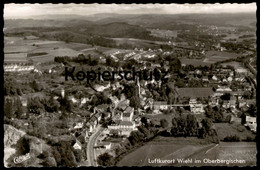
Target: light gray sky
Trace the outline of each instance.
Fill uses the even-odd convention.
[[[130,14],[145,14],[149,13],[160,14],[167,14],[190,13],[226,13],[249,12],[256,12],[256,3],[242,4],[235,4],[237,3],[232,4],[228,3],[224,4],[167,4],[52,4],[4,4],[4,18],[15,18],[26,17],[36,15],[61,14],[65,14],[70,15],[74,14],[79,15],[88,15],[100,13],[107,13]]]

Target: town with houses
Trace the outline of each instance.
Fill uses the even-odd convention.
[[[218,150],[216,157],[220,159],[234,159],[225,155],[237,155],[236,159],[248,159],[245,165],[254,165],[256,153],[255,146],[257,129],[256,84],[256,44],[250,39],[246,41],[248,45],[240,48],[233,47],[244,37],[235,39],[217,38],[209,42],[198,39],[186,44],[165,34],[165,44],[160,46],[142,47],[137,45],[133,48],[113,48],[104,51],[102,45],[94,45],[93,51],[98,54],[84,54],[88,49],[81,50],[73,57],[62,55],[54,55],[50,61],[43,59],[41,45],[51,51],[64,50],[69,46],[79,46],[79,42],[65,42],[51,39],[34,35],[29,31],[25,29],[11,31],[9,27],[4,30],[5,36],[4,83],[4,122],[5,166],[9,167],[18,166],[34,166],[38,167],[51,166],[66,167],[93,166],[154,166],[147,164],[147,157],[158,154],[171,154],[176,158],[184,154],[188,157],[196,153],[203,153],[191,158],[206,157],[214,152],[209,149]],[[97,80],[89,82],[69,79],[65,81],[64,76],[66,67],[84,71],[101,69],[110,71],[131,70],[133,66],[137,70],[148,70],[161,75],[162,71],[167,71],[166,79],[162,80],[151,79],[147,80],[138,77],[134,80],[120,80],[116,79],[111,81]],[[214,25],[198,24],[198,34],[217,37],[222,34],[230,34],[239,28]],[[26,52],[25,59],[17,59],[20,47],[36,47],[35,52],[21,50],[21,56]],[[191,31],[180,32],[180,39],[185,39]],[[229,148],[236,146],[242,155]],[[183,148],[183,153],[178,156],[173,153],[180,152],[179,148]],[[176,148],[166,150],[174,144],[176,141]],[[248,36],[252,29],[245,27]],[[209,57],[209,52],[211,57],[217,57],[216,62]],[[190,144],[192,140],[200,142],[194,144]],[[149,155],[148,150],[156,150]],[[240,148],[249,147],[246,151]],[[29,33],[15,33],[24,31]],[[159,28],[153,32],[158,33]],[[25,44],[17,46],[20,42]],[[9,51],[14,48],[14,53]],[[232,47],[227,46],[228,42]]]

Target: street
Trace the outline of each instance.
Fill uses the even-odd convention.
[[[96,157],[94,149],[95,144],[98,137],[98,136],[103,132],[104,128],[100,126],[102,125],[98,125],[98,127],[96,129],[95,133],[94,133],[90,136],[89,141],[87,147],[87,157],[89,164],[89,166],[98,166],[96,161]]]

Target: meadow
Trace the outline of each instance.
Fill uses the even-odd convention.
[[[199,66],[208,66],[212,63],[204,62],[202,61],[204,60],[199,59],[194,59],[184,58],[180,58],[181,64],[190,65],[192,65],[196,67]]]
[[[233,135],[232,136],[236,135],[240,137],[241,140],[245,140],[248,137],[255,138],[255,135],[247,129],[239,122],[235,122],[231,124],[227,123],[215,123],[214,125],[218,135],[219,139],[222,140],[227,136]]]
[[[210,145],[203,145],[199,144],[198,140],[194,138],[187,139],[185,138],[162,137],[161,137],[159,137],[150,142],[134,151],[127,155],[120,161],[117,164],[117,166],[165,166],[168,164],[150,164],[148,161],[149,158],[151,160],[157,158],[164,159],[168,159],[185,158],[194,153],[202,149],[213,145],[209,144]]]
[[[209,51],[205,53],[206,57],[203,61],[203,62],[210,63],[214,63],[222,61],[229,59],[234,59],[240,56],[239,55],[239,54],[229,52],[219,51]]]
[[[151,35],[157,37],[163,38],[168,37],[172,37],[170,38],[175,37],[176,39],[177,35],[177,31],[168,30],[158,29],[151,29],[150,32],[151,30]]]
[[[230,166],[241,165],[239,166],[256,165],[256,144],[253,142],[233,142],[229,143],[225,142],[221,142],[218,144],[205,144],[203,140],[204,139],[200,139],[192,137],[187,138],[181,137],[176,138],[172,137],[157,137],[152,141],[130,153],[117,163],[117,166]],[[233,159],[245,160],[245,164],[207,164],[203,162],[203,159],[208,159],[212,160],[219,159],[229,160],[230,159],[235,160]],[[151,160],[155,159],[155,158],[163,160],[182,159],[186,159],[190,158],[194,162],[185,164],[183,163],[166,164],[160,163],[156,163],[152,164],[148,162],[149,158]],[[194,163],[195,158],[197,160],[201,160],[201,163]]]

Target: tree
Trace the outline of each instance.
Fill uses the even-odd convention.
[[[11,100],[7,99],[5,103],[4,110],[4,114],[7,118],[11,118],[15,115],[13,115],[14,113],[14,109],[13,104]]]
[[[32,89],[33,89],[37,92],[42,90],[42,88],[40,84],[34,80],[33,81],[31,87],[32,85]]]
[[[248,112],[250,116],[256,117],[256,106],[254,104],[250,104],[249,109],[248,107],[247,114]]]
[[[187,124],[186,122],[187,128],[186,127],[187,132],[187,135],[190,136],[195,136],[197,135],[198,125],[196,119],[194,115],[189,114],[189,116],[188,114],[186,120]]]
[[[55,161],[54,157],[48,157],[46,158],[45,158],[43,163],[42,164],[43,166],[48,167],[56,167],[57,165],[56,161]]]
[[[142,117],[141,120],[141,121],[145,126],[147,123],[147,118],[146,117]]]
[[[41,102],[39,98],[33,98],[35,99],[30,99],[29,98],[27,107],[30,112],[36,114],[40,114],[43,109],[44,111],[44,106]]]
[[[17,118],[20,119],[22,117],[23,113],[23,109],[22,105],[20,101],[18,101],[17,106],[17,108],[15,113]]]
[[[144,134],[139,131],[133,131],[129,134],[131,135],[128,137],[129,142],[133,145],[134,145],[143,140],[144,136]]]
[[[161,119],[160,122],[161,127],[163,128],[167,128],[168,126],[168,121],[165,119]]]
[[[244,98],[246,99],[250,99],[251,97],[251,92],[249,91],[245,91],[243,95]]]
[[[138,96],[134,96],[130,98],[130,106],[136,109],[139,108],[140,108],[140,100]]]
[[[175,116],[172,120],[172,126],[173,128],[177,128],[178,124],[177,119]]]
[[[176,86],[180,88],[185,87],[185,84],[183,80],[182,79],[178,79],[176,83],[175,84]]]
[[[114,161],[113,156],[107,153],[106,153],[99,155],[97,159],[97,163],[102,166],[110,166],[114,165]]]

